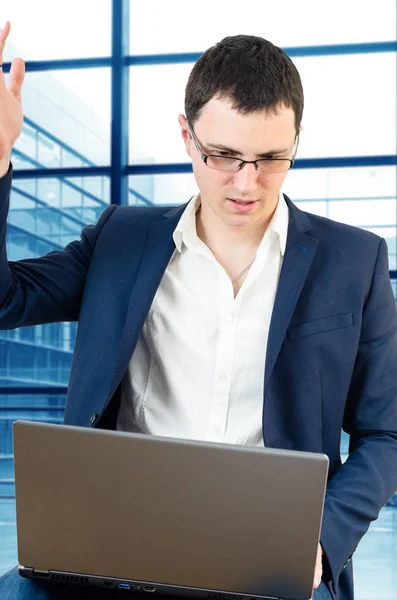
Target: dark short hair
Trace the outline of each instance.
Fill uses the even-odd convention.
[[[195,64],[190,74],[185,91],[185,109],[187,120],[193,124],[199,118],[202,108],[214,97],[231,101],[233,109],[245,114],[256,112],[266,109],[276,111],[281,104],[294,109],[296,130],[298,132],[302,116],[304,100],[301,80],[295,65],[284,51],[263,38],[249,35],[228,36],[205,51]]]

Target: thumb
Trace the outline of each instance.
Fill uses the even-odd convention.
[[[20,101],[21,99],[21,91],[25,75],[25,64],[24,60],[20,58],[17,58],[12,61],[8,82],[8,88],[15,98]]]

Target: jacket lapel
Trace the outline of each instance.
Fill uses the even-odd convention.
[[[266,395],[267,386],[284,339],[286,332],[294,311],[314,257],[319,239],[310,237],[306,232],[312,228],[305,214],[292,204],[290,200],[285,196],[289,211],[289,220],[287,241],[285,253],[270,324],[266,357],[264,391]]]
[[[173,233],[186,205],[169,211],[160,219],[154,222],[150,229],[142,255],[141,262],[132,289],[127,310],[125,324],[121,340],[119,355],[113,377],[110,392],[108,399],[112,396],[120,382],[135,348],[138,338],[163,275],[175,249]]]

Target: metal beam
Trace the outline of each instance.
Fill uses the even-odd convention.
[[[397,41],[385,41],[381,42],[346,44],[337,44],[289,47],[283,47],[284,51],[291,57],[310,57],[384,53],[397,51]],[[26,61],[26,72],[96,68],[107,68],[112,66],[112,57],[96,57],[94,58],[70,59],[63,59],[40,61]],[[142,55],[128,55],[128,45],[124,56],[127,65],[141,66],[169,64],[195,63],[203,52],[173,53]],[[116,10],[128,10],[128,0],[113,0],[113,8],[117,4]],[[6,62],[3,66],[4,72],[8,72],[12,63]],[[129,29],[129,20],[125,19],[121,27]],[[113,31],[115,26],[120,24],[113,21]]]
[[[16,169],[13,170],[13,180],[26,179],[61,178],[72,177],[76,178],[85,177],[109,176],[111,171],[110,166],[92,166],[90,167],[64,167],[46,168]]]
[[[282,49],[291,57],[305,57],[328,56],[367,54],[393,52],[397,52],[397,41],[391,41],[389,42],[359,43],[355,44],[319,45],[314,46],[288,47]],[[203,52],[191,52],[189,53],[176,53],[129,56],[127,60],[129,65],[140,66],[191,63],[197,62]]]
[[[25,61],[26,69],[27,72],[35,72],[59,70],[71,70],[93,68],[109,68],[111,65],[111,57],[99,57],[97,58],[67,59],[63,59],[40,61]],[[6,62],[3,66],[3,72],[9,72],[11,66],[11,62]]]
[[[10,387],[2,386],[0,388],[0,395],[22,395],[26,394],[47,395],[66,395],[67,391],[67,386],[14,386]],[[7,409],[12,409],[11,404]]]
[[[373,166],[392,166],[397,165],[397,155],[388,155],[376,156],[327,157],[296,159],[293,169],[314,169],[335,168]],[[191,163],[164,163],[162,164],[151,164],[129,165],[126,170],[128,174],[133,175],[153,174],[189,173],[193,172]]]
[[[126,171],[128,163],[129,117],[129,68],[126,61],[129,50],[129,0],[112,0],[112,111],[111,140],[111,184],[110,196],[112,204],[128,204],[128,177]]]

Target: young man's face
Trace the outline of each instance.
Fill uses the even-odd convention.
[[[239,172],[228,172],[212,169],[206,166],[191,138],[185,117],[180,115],[179,120],[185,145],[192,162],[194,175],[200,192],[202,208],[208,218],[213,218],[232,228],[249,228],[262,225],[266,226],[276,207],[280,190],[288,172],[274,173],[266,173],[256,169],[254,164],[245,165]],[[275,113],[266,111],[244,115],[232,109],[231,104],[227,101],[214,98],[208,102],[194,126],[194,132],[205,154],[226,154],[246,160],[255,160],[265,154],[281,158],[292,158],[296,139],[295,118],[293,109],[280,106]],[[236,200],[254,202],[247,207],[239,205]],[[225,152],[225,147],[238,153]]]

